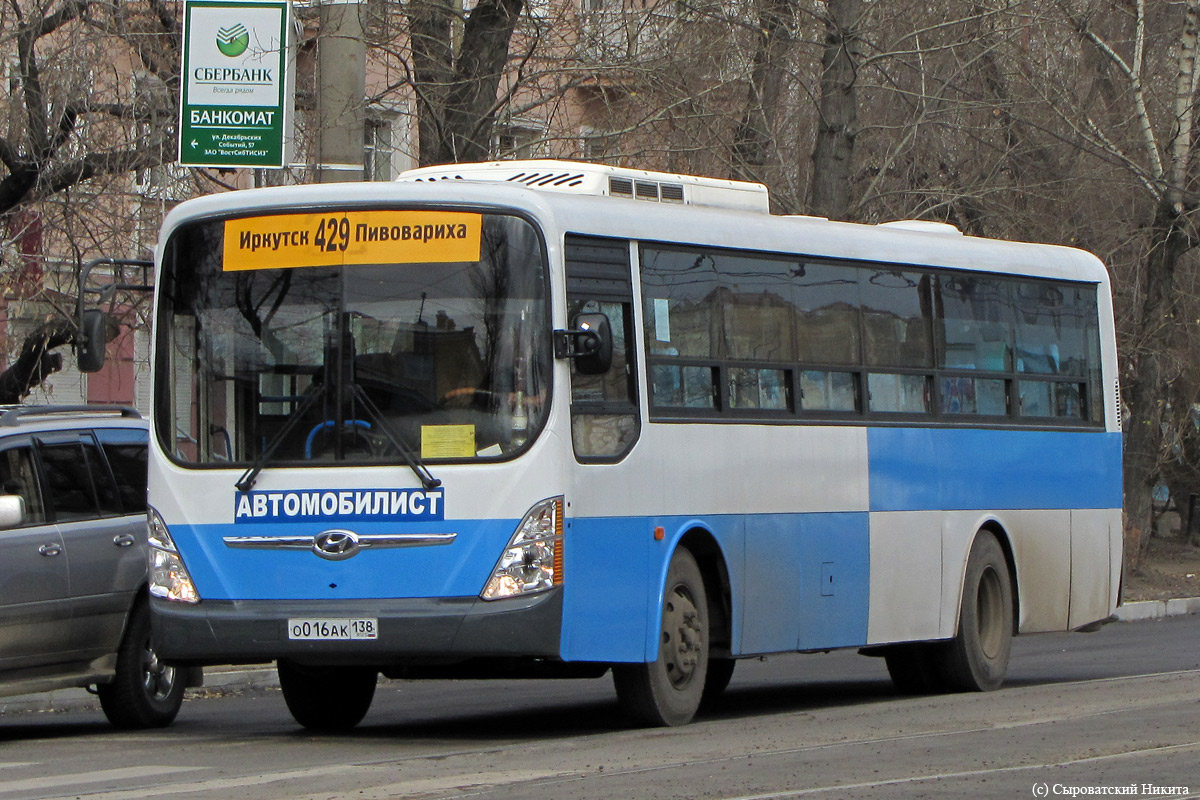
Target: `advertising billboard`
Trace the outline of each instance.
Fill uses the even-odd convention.
[[[225,168],[281,168],[290,161],[294,102],[294,58],[290,57],[292,16],[290,2],[277,0],[186,0],[184,8],[179,161],[182,166]]]

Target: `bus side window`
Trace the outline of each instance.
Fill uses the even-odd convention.
[[[602,375],[584,375],[571,365],[571,402],[572,440],[576,456],[581,462],[618,460],[631,449],[639,433],[636,393],[629,245],[628,241],[568,235],[566,239],[566,261],[568,318],[580,313],[602,313],[608,318],[613,338],[613,356],[611,368]]]

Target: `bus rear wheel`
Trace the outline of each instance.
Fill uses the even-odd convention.
[[[1011,653],[1013,625],[1013,588],[1006,558],[1000,545],[993,533],[982,531],[976,538],[969,555],[960,610],[957,636],[942,646],[938,667],[946,689],[961,691],[991,691],[999,688],[1005,677]]]
[[[709,624],[706,591],[700,570],[691,552],[681,548],[673,555],[668,571],[664,594],[658,658],[652,663],[613,665],[613,676],[619,702],[626,714],[642,724],[657,726],[675,726],[687,724],[694,717],[704,695],[709,657]]]
[[[318,666],[298,664],[281,659],[277,665],[280,687],[289,710],[296,722],[308,729],[321,732],[336,732],[350,730],[361,721],[369,709],[375,692],[378,674],[374,668],[353,666]]]

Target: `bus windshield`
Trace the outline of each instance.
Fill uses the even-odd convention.
[[[471,260],[431,260],[429,253],[462,251],[420,249],[421,242],[400,241],[401,226],[384,222],[385,243],[354,248],[354,215],[422,212],[348,212],[329,215],[295,214],[250,219],[240,234],[230,226],[246,220],[198,222],[178,228],[165,248],[159,285],[158,370],[170,379],[157,381],[155,424],[161,444],[176,462],[187,465],[249,465],[255,471],[274,464],[392,464],[505,459],[518,451],[540,431],[547,396],[551,350],[548,321],[545,250],[534,226],[517,217],[498,214],[462,214],[473,222]],[[290,237],[309,248],[291,247],[276,234],[246,234],[279,219],[307,235]],[[326,225],[335,232],[345,218],[338,241],[325,236]],[[239,255],[235,235],[249,255]]]

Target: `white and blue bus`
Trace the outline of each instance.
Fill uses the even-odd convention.
[[[378,678],[613,676],[619,704],[642,724],[681,725],[728,683],[738,658],[849,647],[882,657],[898,689],[911,692],[996,689],[1005,677],[1013,634],[1080,629],[1110,617],[1118,601],[1121,566],[1121,435],[1113,316],[1107,270],[1093,255],[1072,248],[973,238],[939,223],[850,224],[770,214],[762,185],[578,163],[543,161],[445,166],[406,173],[397,183],[295,186],[229,193],[188,201],[168,215],[158,246],[149,503],[154,627],[159,655],[178,665],[276,662],[283,695],[296,721],[312,729],[348,729],[367,713]]]

